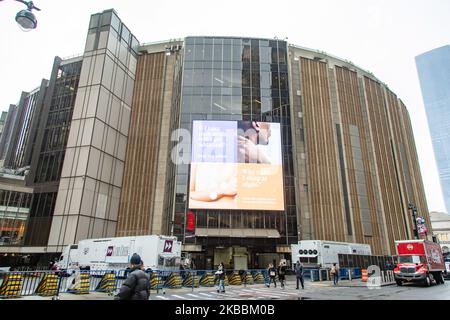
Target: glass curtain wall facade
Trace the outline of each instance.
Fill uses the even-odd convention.
[[[430,131],[444,199],[447,212],[450,212],[450,45],[432,50],[416,57],[416,63],[417,67]]]
[[[192,133],[192,123],[196,120],[242,120],[280,123],[282,146],[284,182],[285,211],[215,210],[193,210],[196,228],[217,229],[277,229],[281,237],[276,239],[265,238],[261,239],[241,237],[186,237],[185,225],[188,209],[189,164],[178,165],[176,175],[175,234],[186,243],[194,243],[209,247],[240,245],[249,248],[258,246],[258,252],[275,252],[277,245],[286,245],[297,241],[296,207],[295,200],[291,134],[290,129],[290,112],[287,55],[287,45],[286,41],[257,39],[201,37],[189,37],[185,39],[182,91],[180,113],[180,127]]]
[[[31,205],[30,215],[26,230],[25,245],[32,246],[43,246],[47,245],[57,196],[57,192],[65,156],[71,122],[82,64],[82,60],[66,63],[62,62],[57,58],[49,95],[46,100],[49,105],[42,116],[42,123],[39,136],[43,138],[35,147],[39,148],[34,153],[35,162],[31,167],[31,172],[29,184],[35,186],[35,191]]]
[[[78,85],[81,70],[82,60],[65,65],[60,65],[57,72],[56,80],[49,111],[44,131],[43,141],[39,156],[39,159],[34,182],[38,184],[59,181],[65,154],[69,132]]]
[[[25,236],[26,223],[28,219],[30,211],[30,207],[32,199],[32,193],[4,190],[0,190],[0,246],[14,246],[23,245],[23,241]]]
[[[5,162],[5,166],[12,168],[20,168],[30,164],[29,154],[26,154],[26,148],[33,143],[36,136],[32,134],[32,123],[35,118],[39,118],[39,114],[40,108],[37,104],[38,97],[41,91],[38,88],[24,97],[23,103],[20,107],[20,115],[19,122],[16,128],[17,132],[15,135],[15,145],[12,149],[13,155],[12,153],[10,160]]]
[[[0,161],[2,168],[6,157],[7,152],[11,143],[13,128],[14,130],[14,125],[17,115],[17,111],[18,107],[15,105],[10,105],[3,129],[2,134],[0,140]]]

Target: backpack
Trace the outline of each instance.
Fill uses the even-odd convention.
[[[270,269],[269,270],[269,274],[271,277],[275,277],[276,275],[276,271],[272,268]]]

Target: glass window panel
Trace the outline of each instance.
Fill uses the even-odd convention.
[[[187,46],[185,49],[185,59],[186,61],[190,61],[194,60],[194,51],[192,46]]]
[[[117,31],[119,31],[120,25],[120,21],[118,17],[113,13],[111,19],[111,26]]]
[[[203,60],[208,61],[212,61],[213,57],[213,46],[211,45],[205,45],[204,48],[204,53]]]
[[[122,31],[121,35],[123,40],[128,44],[130,43],[130,36],[131,34],[127,27],[124,25],[122,25]]]
[[[213,60],[216,61],[222,61],[222,45],[216,44],[214,45],[213,54]]]
[[[238,45],[240,46],[232,46],[232,60],[235,61],[241,61],[242,57],[242,46]]]
[[[111,22],[112,14],[111,10],[110,12],[103,13],[102,15],[101,22],[101,26],[109,25]]]
[[[204,53],[203,46],[204,45],[195,45],[195,47],[194,60],[198,61],[203,60]]]
[[[222,67],[224,70],[228,70],[232,69],[232,62],[226,61],[224,61],[222,65]]]
[[[233,62],[232,65],[232,69],[235,70],[242,70],[242,63],[240,62]]]
[[[193,77],[194,71],[191,69],[186,69],[188,70],[184,70],[183,85],[183,87],[188,86],[192,86],[193,82]]]
[[[194,38],[195,44],[195,45],[199,45],[203,46],[204,40],[204,38],[202,37],[196,37]]]
[[[231,61],[232,59],[232,48],[234,48],[230,45],[224,45],[223,48],[223,61]]]

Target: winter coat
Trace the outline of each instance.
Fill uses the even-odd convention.
[[[303,269],[303,265],[301,263],[297,263],[295,266],[295,272],[297,277],[303,277],[304,270]]]
[[[278,269],[278,275],[280,280],[284,280],[285,278],[286,270],[286,266],[279,266]]]
[[[150,278],[148,274],[138,268],[133,268],[120,289],[120,291],[116,297],[117,300],[148,300],[149,296],[150,284]]]
[[[221,280],[225,280],[225,273],[226,271],[224,267],[219,266],[218,271],[218,279]]]

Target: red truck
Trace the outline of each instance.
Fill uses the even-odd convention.
[[[418,282],[430,286],[433,281],[437,284],[444,284],[443,272],[445,272],[445,265],[443,255],[439,244],[421,239],[423,240],[412,240],[396,241],[396,247],[398,258],[398,262],[394,270],[394,275],[396,283],[400,286],[405,282]]]

